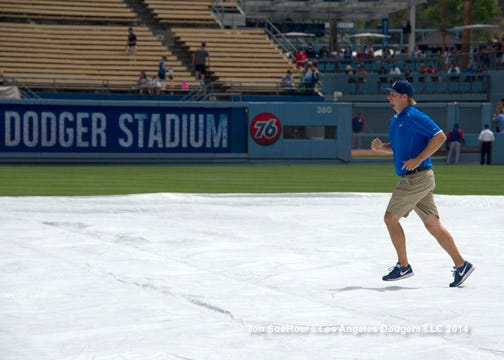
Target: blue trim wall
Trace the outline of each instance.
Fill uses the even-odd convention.
[[[134,161],[188,161],[192,160],[211,161],[263,159],[338,159],[350,162],[350,104],[314,103],[195,102],[139,101],[25,99],[21,100],[0,100],[0,160],[6,162],[39,161]],[[283,136],[285,126],[306,126],[307,136],[301,139],[288,139]],[[331,129],[330,136],[325,136],[326,129]],[[268,114],[255,119],[261,113]],[[252,121],[255,127],[251,130]],[[257,137],[255,142],[252,133]]]

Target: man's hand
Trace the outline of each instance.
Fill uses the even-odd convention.
[[[378,138],[376,138],[372,140],[371,144],[371,148],[373,151],[382,152],[389,154],[392,154],[392,149],[390,143],[384,143]]]
[[[410,171],[414,170],[420,165],[421,161],[416,158],[414,158],[403,162],[402,170],[403,169]]]
[[[383,145],[382,141],[378,138],[374,138],[372,141],[371,145],[371,149],[374,151],[383,151]]]

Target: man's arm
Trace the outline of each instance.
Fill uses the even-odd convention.
[[[384,143],[378,138],[376,138],[372,140],[371,147],[372,150],[377,152],[381,152],[389,154],[391,154],[393,153],[392,148],[390,143]]]
[[[404,162],[402,168],[410,171],[416,169],[419,165],[419,164],[432,155],[439,149],[446,140],[446,135],[441,131],[431,138],[431,139],[425,148],[416,158],[410,159]]]

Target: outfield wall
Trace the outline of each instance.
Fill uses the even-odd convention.
[[[157,101],[118,101],[25,99],[21,100],[0,100],[0,162],[145,162],[150,161],[191,162],[317,159],[351,161],[351,153],[356,134],[351,134],[351,118],[359,110],[366,119],[365,133],[358,134],[360,148],[369,149],[371,139],[378,136],[387,142],[389,121],[393,113],[388,103],[350,103],[236,102],[196,102],[192,103]],[[484,124],[491,122],[492,107],[490,103],[422,103],[417,106],[431,115],[447,133],[455,122],[459,122],[466,135],[466,148],[477,149],[477,137]],[[493,156],[495,164],[504,164],[504,137],[497,133]]]
[[[338,159],[350,162],[350,122],[351,106],[347,104],[313,103],[224,103],[140,101],[136,102],[114,101],[26,99],[22,100],[0,100],[0,162],[63,161],[70,162],[93,161],[239,161],[267,159]]]
[[[424,103],[420,102],[417,106],[419,109],[427,113],[439,124],[446,134],[452,129],[454,124],[458,123],[466,135],[465,148],[477,148],[477,138],[486,123],[492,126],[492,120],[493,108],[490,103]],[[378,103],[352,103],[352,114],[360,112],[366,120],[365,129],[361,143],[361,148],[369,148],[372,139],[377,136],[388,138],[388,129],[389,125],[388,121],[383,121],[390,119],[393,114],[388,104]]]

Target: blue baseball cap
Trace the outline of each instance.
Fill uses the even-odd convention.
[[[409,98],[413,98],[414,94],[414,89],[412,85],[409,81],[405,80],[399,80],[395,82],[394,83],[391,88],[386,88],[387,91],[396,93],[401,94],[407,94]]]

